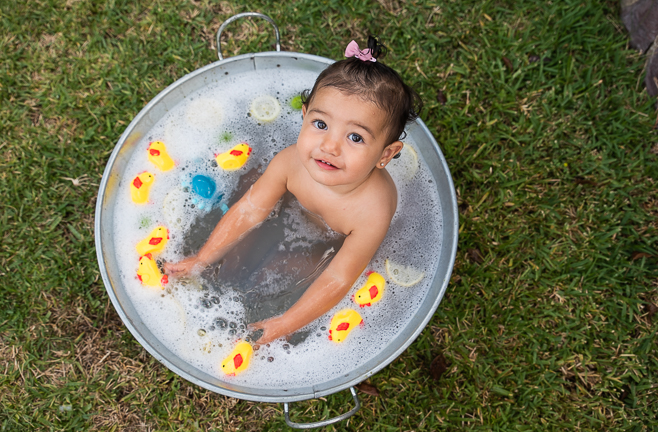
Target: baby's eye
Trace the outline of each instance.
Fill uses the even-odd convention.
[[[363,142],[363,138],[359,135],[355,133],[353,133],[348,136],[348,138],[351,140],[356,143],[360,143]]]
[[[317,120],[313,121],[313,125],[314,124],[316,128],[323,130],[327,129],[327,126],[325,122],[321,120]]]

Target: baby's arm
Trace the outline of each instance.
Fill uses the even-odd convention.
[[[284,157],[286,150],[284,150],[271,161],[265,172],[239,201],[230,208],[214,229],[206,242],[196,255],[189,257],[177,263],[166,263],[164,267],[166,273],[173,276],[182,276],[193,271],[198,271],[218,260],[243,236],[267,217],[286,190],[287,174],[287,164]]]
[[[333,308],[347,293],[368,264],[386,235],[390,219],[373,225],[373,221],[348,235],[343,245],[329,266],[307,290],[299,300],[287,311],[283,315],[252,324],[248,327],[253,330],[263,329],[263,334],[257,343],[268,343],[276,339],[294,332],[315,320]]]

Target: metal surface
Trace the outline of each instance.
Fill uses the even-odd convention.
[[[297,429],[309,429],[323,427],[345,420],[355,414],[360,408],[360,402],[354,387],[349,387],[355,403],[355,407],[348,412],[326,420],[310,423],[295,423],[290,420],[289,411],[289,403],[284,403],[284,410],[285,420],[288,426]]]
[[[274,27],[276,40],[276,44],[275,48],[277,52],[280,52],[280,35],[279,30],[277,26],[273,20],[268,16],[260,13],[252,12],[245,12],[233,16],[223,22],[219,29],[216,37],[218,57],[220,61],[225,59],[224,58],[221,52],[221,35],[225,27],[229,24],[241,18],[248,17],[255,17],[262,18],[268,21]]]
[[[438,268],[426,297],[414,317],[396,337],[374,358],[334,379],[299,388],[264,389],[228,383],[193,366],[179,357],[158,340],[140,318],[121,281],[113,235],[113,221],[117,198],[117,186],[124,174],[126,166],[140,139],[170,110],[187,97],[212,83],[217,83],[234,73],[268,69],[308,70],[318,74],[334,60],[306,54],[286,52],[264,52],[237,56],[210,64],[183,77],[165,89],[143,108],[125,130],[110,157],[100,185],[96,209],[95,236],[97,255],[101,273],[108,294],[121,319],[134,336],[155,358],[180,376],[204,388],[230,397],[263,402],[292,402],[321,397],[347,389],[370,377],[393,361],[416,339],[436,310],[446,290],[453,266],[457,247],[458,223],[456,194],[446,161],[430,132],[420,118],[406,129],[415,141],[434,178],[442,211],[443,237]]]

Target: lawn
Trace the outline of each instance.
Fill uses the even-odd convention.
[[[447,158],[458,194],[460,217],[459,249],[451,283],[440,307],[418,339],[393,363],[369,379],[359,392],[364,406],[352,419],[326,430],[418,431],[449,430],[543,431],[562,430],[650,431],[658,425],[658,226],[658,145],[655,101],[643,88],[644,56],[629,48],[617,1],[472,0],[287,1],[57,0],[0,2],[0,235],[0,430],[170,430],[277,431],[285,428],[282,405],[242,401],[211,393],[176,376],[148,354],[124,327],[105,292],[96,260],[93,225],[97,190],[107,160],[125,127],[146,104],[174,80],[216,60],[215,33],[222,22],[235,13],[252,10],[268,14],[280,25],[283,49],[339,59],[349,40],[364,41],[369,33],[380,35],[391,50],[385,60],[419,91],[426,105],[422,116]],[[272,49],[271,30],[261,22],[246,20],[230,25],[224,50],[226,56]],[[348,410],[352,398],[344,391],[321,400],[293,403],[295,421],[312,421]]]

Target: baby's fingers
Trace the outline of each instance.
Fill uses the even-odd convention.
[[[164,263],[164,265],[163,267],[166,274],[171,275],[172,275],[178,271],[177,269],[177,265],[176,264],[168,263]]]
[[[247,329],[251,332],[253,332],[253,336],[256,337],[260,334],[260,336],[254,343],[261,344],[266,344],[277,338],[271,336],[271,330],[268,325],[268,321],[271,319],[267,319],[258,322],[252,323],[247,325]]]
[[[165,263],[164,266],[164,270],[167,275],[174,276],[179,276],[184,275],[187,271],[187,266],[183,265],[179,263],[176,264],[172,263]]]
[[[271,342],[276,339],[269,336],[268,335],[266,331],[264,331],[262,335],[254,342],[261,345],[270,343]]]
[[[247,329],[250,331],[254,331],[259,330],[264,328],[264,327],[263,323],[267,321],[268,320],[264,320],[262,321],[261,321],[253,323],[247,325]]]

